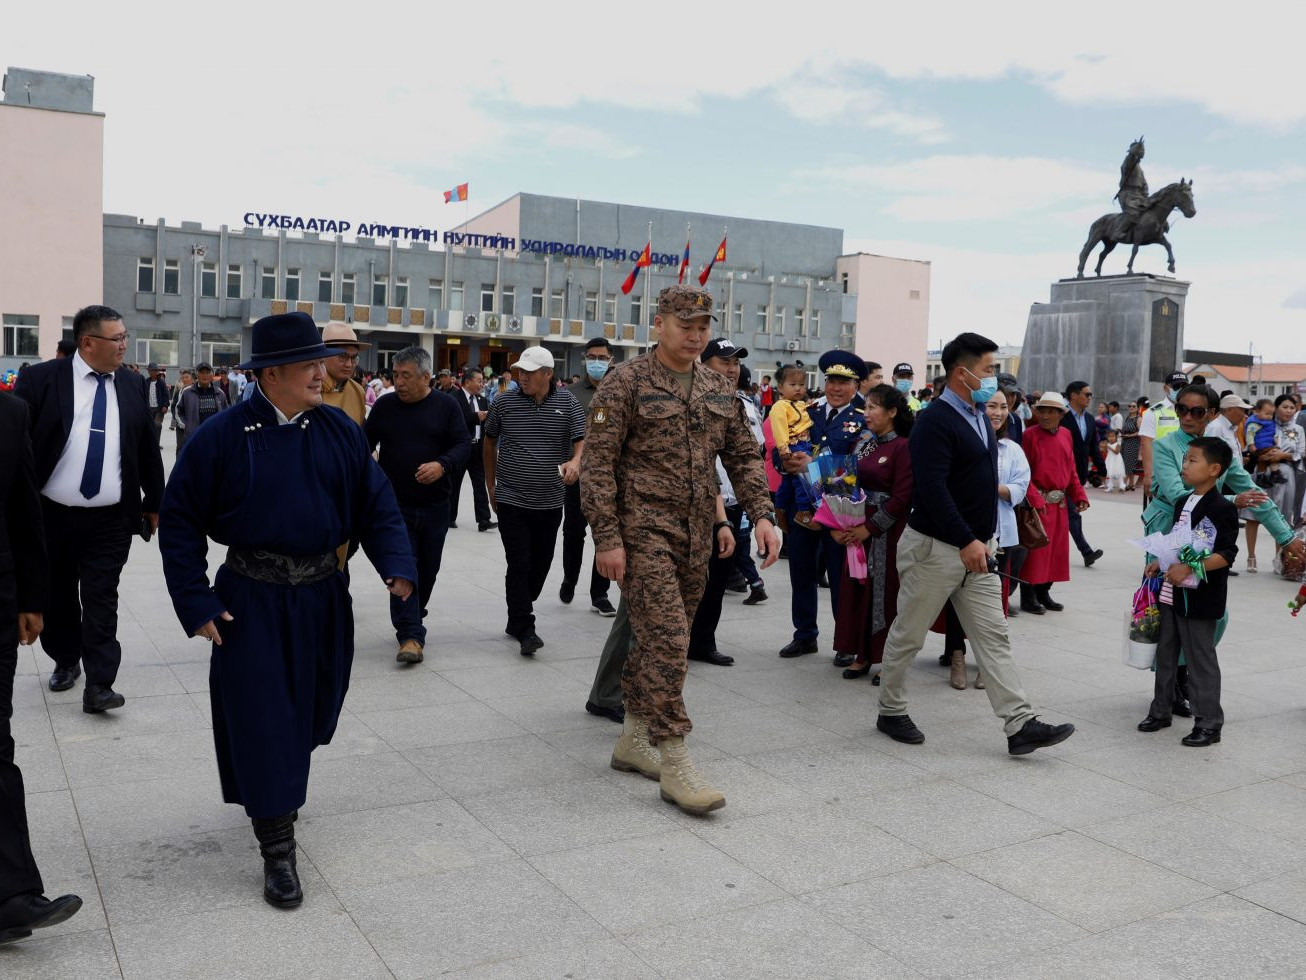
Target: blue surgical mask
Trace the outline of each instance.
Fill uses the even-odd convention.
[[[988,402],[998,390],[998,382],[996,377],[992,376],[980,378],[968,369],[963,368],[972,377],[980,381],[980,388],[971,392],[973,403],[983,404]]]
[[[895,386],[897,390],[903,393],[910,393],[911,389],[912,380],[908,378],[903,378],[895,380]]]
[[[585,360],[585,366],[587,375],[593,380],[597,381],[604,377],[609,367],[609,362],[600,360]]]

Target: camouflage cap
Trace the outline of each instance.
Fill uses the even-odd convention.
[[[671,285],[660,291],[658,301],[658,314],[673,315],[682,320],[689,320],[702,316],[707,316],[714,320],[718,319],[713,312],[713,297],[707,290],[689,285]]]

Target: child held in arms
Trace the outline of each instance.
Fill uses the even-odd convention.
[[[1226,611],[1228,571],[1237,554],[1238,509],[1217,490],[1216,481],[1232,464],[1232,451],[1228,444],[1216,437],[1194,438],[1187,448],[1181,470],[1182,482],[1194,490],[1175,502],[1175,527],[1198,529],[1207,520],[1214,529],[1214,538],[1207,548],[1191,547],[1180,552],[1179,560],[1167,568],[1160,598],[1161,622],[1157,652],[1154,697],[1148,716],[1138,726],[1139,731],[1154,732],[1170,726],[1179,653],[1181,648],[1188,667],[1188,692],[1194,714],[1194,729],[1180,741],[1186,746],[1201,747],[1220,742],[1224,718],[1220,702],[1221,677],[1216,650],[1216,625]],[[1161,571],[1155,559],[1146,570],[1152,576]]]
[[[803,476],[785,472],[783,466],[785,459],[796,453],[811,454],[810,432],[812,421],[807,411],[806,392],[806,373],[800,365],[783,365],[777,370],[776,383],[779,394],[767,419],[770,426],[778,458],[776,469],[783,474],[776,498],[777,510],[784,512],[792,522],[806,528],[810,528],[815,506],[809,487]]]

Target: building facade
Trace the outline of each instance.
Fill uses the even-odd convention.
[[[845,318],[845,334],[839,344],[881,364],[888,372],[895,363],[909,362],[919,371],[928,344],[931,267],[929,262],[862,253],[840,256],[836,264],[841,289],[848,295],[852,309]],[[918,376],[918,386],[926,383]]]
[[[717,333],[750,350],[749,365],[760,377],[782,363],[803,362],[813,380],[820,352],[841,346],[882,360],[895,358],[898,350],[877,356],[872,347],[915,334],[884,301],[861,302],[840,269],[843,232],[837,229],[552,197],[522,193],[445,232],[251,212],[238,228],[207,229],[192,221],[174,225],[122,215],[104,215],[104,289],[106,301],[126,314],[132,343],[129,359],[175,366],[207,360],[216,365],[237,363],[248,354],[248,326],[267,314],[301,309],[320,323],[347,322],[374,345],[362,359],[363,370],[386,369],[395,352],[414,343],[428,347],[438,367],[506,369],[527,345],[548,345],[562,374],[581,373],[584,343],[605,336],[623,359],[648,348],[658,291],[677,281],[687,235],[692,237],[687,282],[694,282],[726,238],[726,259],[715,263],[707,280],[720,312]],[[652,265],[642,268],[629,294],[621,286],[650,240]],[[915,356],[923,355],[928,316],[921,320]],[[919,289],[915,280],[893,293]],[[877,322],[865,330],[858,317]]]
[[[0,215],[7,233],[0,237],[0,324],[3,330],[0,372],[17,369],[22,363],[53,357],[55,346],[80,306],[100,302],[104,279],[102,250],[103,180],[103,115],[93,111],[93,78],[11,68],[4,75],[0,121]]]
[[[995,353],[996,374],[1008,373],[1018,377],[1022,351],[1022,347],[1011,345],[1002,345]],[[925,373],[915,375],[915,386],[918,390],[932,383],[933,379],[944,374],[942,363],[942,349],[935,349],[925,352]]]
[[[1208,383],[1219,391],[1229,390],[1252,402],[1259,398],[1275,398],[1282,394],[1306,395],[1306,363],[1262,362],[1258,360],[1253,366],[1234,366],[1204,363],[1185,363],[1182,368],[1190,377],[1195,374],[1204,375]]]

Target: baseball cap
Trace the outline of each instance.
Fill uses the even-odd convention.
[[[700,356],[700,360],[704,363],[711,358],[717,356],[725,358],[737,357],[742,358],[749,356],[749,349],[737,347],[727,338],[715,338],[710,340]]]
[[[1229,394],[1220,399],[1219,409],[1238,408],[1250,411],[1253,407],[1237,394]]]
[[[708,316],[713,319],[717,319],[713,311],[713,297],[707,290],[689,285],[673,285],[665,288],[659,293],[657,313],[662,314],[673,315],[683,320],[687,320],[702,316]]]
[[[556,364],[552,353],[542,346],[533,346],[527,348],[512,366],[524,371],[533,372],[542,368],[553,369]]]
[[[446,377],[444,376],[452,377],[452,371],[447,368],[443,369],[440,369],[437,374],[437,377]]]
[[[155,362],[150,362],[147,366],[147,371],[156,371],[160,370],[160,365]]]
[[[899,362],[893,369],[893,376],[914,376],[914,370],[911,364],[906,362]]]
[[[213,366],[207,362],[200,362],[196,367],[196,372],[206,372],[213,373]]]
[[[1164,383],[1172,389],[1182,388],[1188,384],[1188,377],[1184,372],[1177,371],[1169,374],[1165,379]]]

